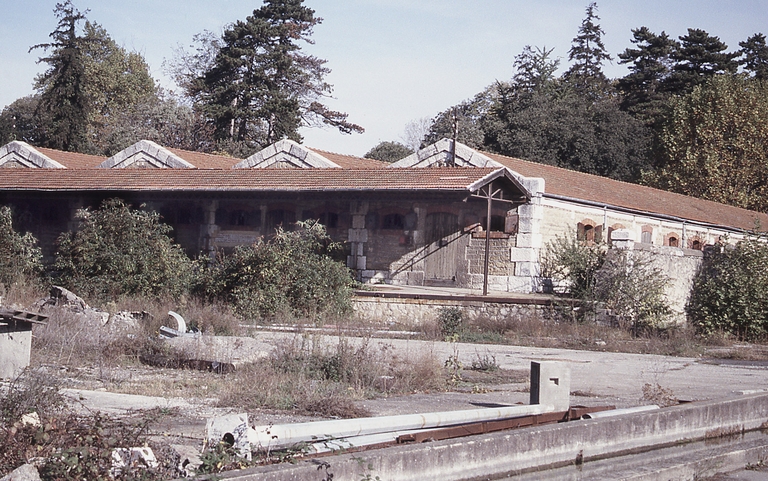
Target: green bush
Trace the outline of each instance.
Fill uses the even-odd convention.
[[[733,334],[743,340],[762,340],[768,337],[768,261],[768,246],[762,238],[749,238],[734,246],[718,245],[705,258],[701,268],[694,279],[692,292],[686,310],[691,323],[700,334],[709,335],[721,331]]]
[[[542,276],[550,279],[565,287],[566,291],[575,298],[585,300],[592,296],[594,290],[595,274],[602,266],[605,260],[606,250],[604,245],[579,241],[575,235],[565,235],[556,237],[546,245],[542,258]]]
[[[342,314],[349,311],[353,282],[348,269],[332,256],[341,251],[341,245],[332,242],[321,224],[313,221],[297,222],[295,231],[288,231],[278,228],[273,239],[263,240],[249,246],[238,246],[231,255],[222,255],[217,263],[210,267],[205,276],[201,276],[197,290],[210,300],[219,299],[229,303],[238,315],[250,319],[269,318],[281,313],[299,317],[315,318],[322,314]]]
[[[22,235],[14,231],[12,224],[12,213],[10,208],[3,205],[0,209],[0,283],[8,289],[16,283],[39,280],[42,273],[42,251],[37,245],[37,241],[33,235],[29,233]]]
[[[658,268],[653,266],[645,253],[626,251],[610,250],[602,266],[595,274],[594,298],[603,304],[619,322],[620,326],[631,328],[636,335],[644,330],[664,327],[668,323],[671,310],[666,300],[664,290],[668,277]]]
[[[603,307],[616,317],[623,327],[630,327],[635,334],[644,329],[661,327],[668,321],[671,311],[665,297],[664,288],[668,280],[662,272],[639,254],[631,254],[625,251],[609,250],[605,244],[594,244],[581,241],[574,236],[558,236],[546,246],[542,260],[542,274],[565,287],[566,292],[579,301],[580,307],[575,313],[576,318],[583,321],[596,314],[598,308]]]
[[[61,235],[55,265],[60,283],[79,295],[90,297],[103,301],[129,295],[135,295],[155,298],[180,296],[188,290],[193,270],[193,263],[169,236],[173,228],[160,222],[159,213],[132,208],[120,199],[110,199],[104,201],[98,210],[80,209],[75,216],[79,221],[79,229],[74,233],[68,232]]]

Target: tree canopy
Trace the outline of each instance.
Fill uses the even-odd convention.
[[[347,114],[331,110],[321,101],[333,91],[324,78],[330,71],[326,65],[327,61],[305,53],[301,48],[301,42],[311,44],[313,28],[322,21],[313,10],[303,5],[303,0],[265,0],[263,5],[244,20],[239,20],[225,30],[220,40],[210,35],[197,36],[199,45],[195,53],[189,54],[176,61],[176,76],[188,96],[195,101],[196,107],[213,126],[215,140],[232,143],[243,143],[253,148],[263,147],[283,138],[300,141],[299,127],[307,125],[328,124],[343,133],[363,132],[362,127],[347,121]]]
[[[665,120],[660,133],[661,155],[661,169],[646,176],[648,182],[661,188],[754,210],[765,211],[768,207],[768,114],[768,86],[764,81],[738,76],[719,75],[694,88],[688,95],[671,99],[671,112]]]
[[[413,151],[404,145],[398,142],[388,141],[383,141],[375,146],[364,155],[365,158],[369,158],[386,162],[395,162],[413,153]]]

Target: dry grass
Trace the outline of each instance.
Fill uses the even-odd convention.
[[[301,412],[333,417],[357,417],[368,414],[356,406],[355,401],[382,394],[400,394],[422,391],[441,390],[445,388],[445,378],[441,364],[432,353],[420,353],[416,355],[396,356],[387,345],[372,345],[367,338],[348,339],[340,338],[336,343],[305,335],[296,337],[279,345],[269,359],[248,366],[235,372],[221,393],[219,405],[258,408],[291,409]]]

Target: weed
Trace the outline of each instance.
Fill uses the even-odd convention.
[[[658,383],[653,384],[649,383],[645,383],[642,388],[643,395],[642,400],[651,403],[664,407],[670,406],[678,404],[678,399],[676,398],[671,390],[664,388]]]
[[[438,322],[441,334],[444,338],[448,338],[460,335],[464,328],[464,316],[461,310],[456,307],[446,307],[440,309],[438,312]]]
[[[471,367],[472,370],[481,371],[491,372],[499,370],[499,366],[494,355],[486,354],[482,356],[476,352],[476,357],[472,360]]]

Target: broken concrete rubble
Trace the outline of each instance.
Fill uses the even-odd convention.
[[[36,468],[30,464],[25,464],[16,469],[6,476],[0,478],[0,481],[42,481]]]
[[[130,448],[117,448],[112,451],[112,466],[109,474],[114,478],[120,476],[124,471],[128,470],[132,471],[138,468],[147,469],[153,469],[158,468],[159,464],[151,448],[147,447],[134,447]]]

